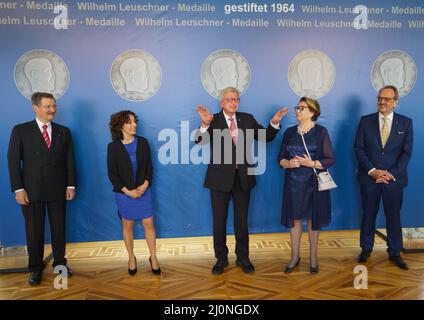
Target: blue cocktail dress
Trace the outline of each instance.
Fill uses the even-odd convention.
[[[115,192],[115,198],[119,213],[123,217],[127,220],[139,220],[148,218],[153,215],[153,202],[151,188],[148,188],[145,192],[142,197],[135,199],[128,196],[123,193]],[[131,161],[135,178],[137,171],[137,162],[136,155],[137,143],[137,139],[134,139],[132,143],[127,144],[123,144],[128,153]]]

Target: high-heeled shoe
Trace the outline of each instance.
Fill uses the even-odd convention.
[[[286,266],[284,270],[285,273],[289,273],[293,272],[295,268],[299,266],[300,261],[300,257],[299,257],[296,263],[292,266]]]
[[[161,274],[161,270],[160,266],[158,269],[153,269],[152,264],[151,257],[149,257],[149,260],[151,268],[152,273],[156,275],[160,275]]]
[[[132,276],[134,276],[137,272],[137,260],[135,257],[135,261],[136,267],[133,269],[128,268],[128,273]]]
[[[318,264],[314,267],[310,266],[310,273],[313,274],[317,274],[319,272],[319,268]]]

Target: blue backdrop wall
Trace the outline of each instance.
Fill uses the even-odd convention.
[[[276,161],[284,129],[295,124],[293,109],[299,98],[289,84],[289,65],[296,55],[305,50],[314,49],[326,53],[334,65],[336,76],[331,90],[319,99],[322,106],[322,115],[317,122],[328,128],[336,154],[336,163],[331,171],[339,187],[332,192],[333,220],[327,230],[359,228],[361,213],[353,145],[355,130],[361,116],[376,111],[376,93],[371,80],[372,66],[380,55],[390,50],[406,52],[415,62],[418,76],[412,90],[401,98],[397,111],[414,119],[415,140],[413,157],[409,165],[410,181],[405,193],[402,215],[403,226],[424,226],[424,195],[420,185],[423,177],[424,148],[420,141],[424,136],[424,110],[421,105],[424,87],[420,72],[424,59],[423,27],[411,27],[410,20],[423,21],[422,1],[372,1],[372,8],[383,8],[381,13],[369,14],[368,19],[385,22],[392,27],[360,30],[349,27],[315,26],[326,21],[353,21],[356,15],[351,13],[339,13],[339,6],[353,8],[357,1],[293,1],[294,12],[281,13],[271,12],[273,1],[258,1],[257,4],[268,4],[268,13],[240,12],[225,14],[225,4],[244,4],[240,1],[185,1],[149,2],[169,5],[169,11],[122,11],[82,10],[81,5],[84,1],[62,1],[69,6],[68,17],[77,23],[59,31],[51,25],[38,25],[29,19],[55,17],[49,1],[18,1],[0,2],[0,59],[0,90],[2,115],[0,121],[0,240],[7,245],[25,244],[23,217],[9,186],[6,153],[11,130],[14,125],[34,118],[29,100],[19,91],[15,74],[19,59],[32,50],[48,50],[60,57],[66,65],[69,73],[68,86],[58,101],[57,122],[69,127],[73,133],[78,175],[77,197],[68,207],[68,240],[72,242],[122,239],[121,230],[111,186],[107,177],[106,152],[110,138],[108,123],[111,113],[130,108],[141,118],[137,133],[148,138],[153,152],[155,221],[158,237],[173,237],[210,235],[212,230],[209,191],[203,187],[206,164],[161,164],[157,152],[164,143],[157,138],[161,130],[168,128],[177,130],[180,139],[181,121],[188,121],[192,132],[200,123],[194,107],[202,103],[212,111],[219,111],[218,101],[208,93],[202,83],[201,73],[202,65],[209,55],[221,49],[230,49],[242,55],[250,67],[250,81],[242,96],[240,110],[254,114],[259,122],[266,124],[278,108],[289,105],[292,111],[282,122],[282,130],[274,141],[267,145],[266,172],[260,176],[251,197],[249,224],[252,233],[286,231],[280,224],[283,172]],[[162,79],[158,90],[149,100],[133,101],[122,98],[113,88],[110,75],[112,64],[119,55],[131,49],[143,50],[154,56],[161,68]],[[179,26],[175,19],[198,20],[206,19],[225,20],[221,27]],[[85,18],[119,18],[125,21],[125,26],[90,26]],[[136,17],[173,20],[173,26],[136,26]],[[234,18],[268,20],[269,26],[242,27],[234,25]],[[180,3],[215,5],[215,11],[179,11]],[[279,27],[277,19],[309,20],[313,26]],[[93,1],[89,4],[147,4],[147,1]],[[319,5],[325,12],[325,6],[338,9],[336,13],[307,13]],[[384,215],[379,214],[379,224],[384,225]],[[137,237],[143,237],[142,228],[138,226]],[[228,228],[232,234],[231,213]],[[395,8],[410,8],[402,13]]]

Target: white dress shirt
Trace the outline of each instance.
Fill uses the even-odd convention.
[[[37,118],[36,117],[36,121],[39,128],[42,134],[43,132],[43,125],[47,125],[47,127],[46,129],[50,139],[50,142],[52,142],[52,131],[51,122],[44,123]]]

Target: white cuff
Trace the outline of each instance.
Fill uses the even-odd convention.
[[[207,127],[202,127],[201,125],[200,129],[200,133],[204,133],[208,130],[209,126]]]
[[[279,123],[276,125],[274,124],[270,121],[271,126],[275,129],[279,130],[280,128],[280,123]]]
[[[371,172],[375,170],[376,170],[376,168],[372,168],[372,169],[368,171],[368,175],[371,175]]]

